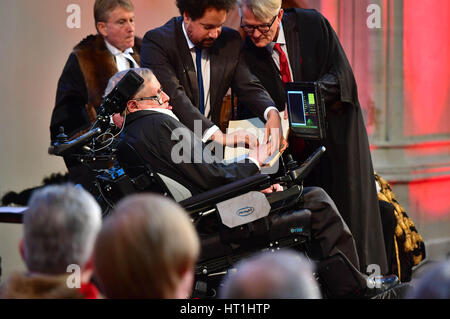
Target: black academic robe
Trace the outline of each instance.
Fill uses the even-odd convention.
[[[331,196],[349,227],[356,241],[361,268],[365,273],[367,265],[376,264],[380,266],[383,273],[387,272],[386,256],[379,208],[374,180],[374,173],[367,134],[358,98],[356,82],[352,70],[337,36],[327,20],[315,10],[295,9],[286,9],[282,21],[290,61],[295,81],[303,81],[307,82],[318,81],[326,103],[327,136],[325,141],[320,142],[306,141],[306,147],[296,160],[301,161],[311,154],[313,150],[321,144],[327,147],[327,151],[305,181],[306,185],[320,186]],[[279,72],[267,48],[256,48],[250,39],[246,38],[244,45],[244,55],[249,68],[259,79],[274,100],[279,110],[284,110],[286,99],[284,87]]]
[[[142,110],[128,115],[121,139],[133,146],[143,159],[153,170],[178,182],[190,190],[193,195],[207,191],[256,174],[260,171],[257,165],[247,159],[239,163],[225,164],[216,160],[211,155],[211,151],[205,150],[207,146],[190,130],[177,120],[166,114],[150,110]]]

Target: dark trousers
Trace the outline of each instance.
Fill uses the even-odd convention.
[[[329,288],[335,291],[332,293],[338,296],[350,295],[356,291],[361,292],[366,289],[366,276],[359,271],[359,261],[355,241],[347,225],[340,214],[334,202],[324,190],[318,187],[305,187],[303,193],[302,198],[301,208],[307,209],[311,211],[311,222],[312,240],[311,257],[319,261],[319,272],[326,271],[325,277],[327,277],[328,284],[335,287]]]

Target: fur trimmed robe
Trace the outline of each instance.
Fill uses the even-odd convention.
[[[67,275],[56,276],[40,275],[30,275],[19,273],[13,273],[3,284],[0,288],[0,299],[82,299],[84,298],[79,289],[72,289],[68,288],[66,283]]]
[[[62,125],[65,130],[65,134],[71,137],[90,127],[97,115],[96,109],[101,103],[103,94],[109,79],[118,71],[114,57],[107,48],[103,38],[99,35],[90,35],[77,44],[70,55],[58,83],[55,106],[53,112],[50,126],[51,140],[53,141],[59,133],[59,129]],[[135,42],[133,57],[136,62],[140,65],[140,51],[142,40],[136,37]]]

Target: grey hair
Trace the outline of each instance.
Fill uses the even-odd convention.
[[[131,68],[133,69],[128,69],[117,73],[110,78],[107,86],[105,90],[104,96],[107,96],[114,88],[123,77],[131,70],[132,70],[142,77],[146,80],[151,81],[155,75],[154,74],[151,69],[145,68]],[[142,85],[136,93],[136,96],[144,87],[144,85]]]
[[[68,265],[75,264],[83,268],[92,255],[95,241],[101,227],[101,210],[98,204],[90,194],[82,188],[68,184],[66,185],[54,185],[45,187],[34,192],[28,204],[28,209],[24,215],[24,257],[27,267],[30,272],[46,274],[66,274]]]
[[[282,0],[238,0],[239,13],[242,17],[242,8],[244,5],[250,9],[258,20],[267,20],[272,18],[279,13],[282,4]]]
[[[260,253],[243,260],[237,264],[235,273],[230,273],[224,278],[222,287],[219,292],[219,297],[225,299],[321,299],[321,293],[317,282],[314,277],[312,264],[300,253],[288,250],[284,250],[273,253],[269,252]]]

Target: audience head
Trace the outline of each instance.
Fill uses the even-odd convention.
[[[267,252],[260,253],[242,261],[237,264],[235,272],[231,272],[224,278],[222,287],[219,292],[219,297],[223,299],[321,299],[321,294],[318,285],[313,274],[313,267],[302,254],[288,250],[273,253]]]
[[[96,0],[94,6],[94,14],[96,29],[103,37],[107,41],[122,52],[134,46],[135,28],[135,23],[134,6],[130,0]]]
[[[239,12],[241,16],[241,27],[246,33],[257,47],[264,47],[277,40],[279,32],[279,28],[283,15],[283,9],[281,9],[282,1],[280,0],[238,0],[239,6]]]
[[[94,261],[97,277],[106,297],[111,298],[185,298],[191,295],[194,276],[194,269],[199,253],[200,247],[198,235],[186,212],[175,202],[159,195],[145,194],[131,196],[120,201],[111,215],[107,217],[96,244],[94,256]]]
[[[179,10],[183,18],[185,28],[189,38],[194,45],[201,47],[211,47],[222,31],[222,27],[226,20],[228,12],[233,9],[236,3],[236,0],[177,0],[176,3]]]
[[[46,186],[34,192],[28,204],[29,208],[24,215],[24,236],[22,252],[26,266],[31,273],[36,273],[53,275],[66,274],[68,265],[76,264],[83,269],[92,256],[95,240],[101,226],[101,209],[92,196],[86,191],[81,188],[71,185]]]
[[[408,299],[450,299],[450,259],[436,264],[425,270],[421,277],[416,279],[413,283],[413,285],[406,297]]]

